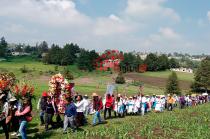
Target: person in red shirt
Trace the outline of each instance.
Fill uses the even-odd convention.
[[[111,117],[111,112],[113,104],[113,99],[111,95],[109,94],[107,94],[106,97],[105,107],[104,114],[104,119],[106,120],[107,119],[106,116],[107,110],[109,114],[109,116],[108,118],[110,119]]]
[[[98,118],[99,124],[102,123],[101,116],[100,115],[100,111],[103,109],[102,98],[100,97],[95,93],[93,93],[92,97],[93,95],[93,109],[95,110],[95,114],[93,120],[93,126],[97,125],[96,124],[96,121]]]

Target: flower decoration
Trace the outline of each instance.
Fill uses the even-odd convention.
[[[16,85],[14,86],[12,90],[13,95],[18,99],[25,97],[26,98],[30,98],[30,99],[35,97],[34,94],[34,87],[30,86],[26,84],[22,84],[24,85],[18,85],[20,86]]]
[[[57,75],[52,76],[49,82],[49,90],[52,96],[53,95],[58,95],[58,97],[61,93],[65,92],[66,86],[68,83],[68,81],[59,73],[60,74],[55,74]]]
[[[13,86],[15,84],[16,78],[14,74],[12,72],[10,73],[4,72],[6,73],[0,73],[0,80],[6,81],[7,82],[9,86]]]
[[[9,90],[9,81],[1,80],[0,81],[0,90],[3,91]]]

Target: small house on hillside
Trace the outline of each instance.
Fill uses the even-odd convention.
[[[185,68],[181,67],[182,68],[175,68],[171,69],[171,71],[182,72],[189,73],[193,73],[193,69],[189,68]]]
[[[32,55],[30,53],[20,52],[12,52],[12,54],[11,52],[12,56],[27,56]]]

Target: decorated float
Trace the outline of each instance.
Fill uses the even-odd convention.
[[[60,74],[53,75],[50,80],[49,83],[49,95],[53,98],[55,102],[57,107],[58,107],[58,111],[60,114],[64,114],[65,110],[66,99],[67,97],[71,97],[74,96],[74,90],[73,92],[74,83],[68,83],[70,82],[66,79],[65,79],[63,75],[59,73]]]

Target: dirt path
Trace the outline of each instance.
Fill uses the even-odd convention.
[[[140,75],[136,73],[129,73],[125,74],[126,79],[131,80],[137,80],[142,82],[146,84],[152,85],[153,86],[157,86],[162,88],[162,87],[164,88],[166,84],[167,80],[166,78],[154,77],[152,77]],[[190,88],[191,82],[187,81],[179,81],[180,88],[184,90],[189,90]]]

